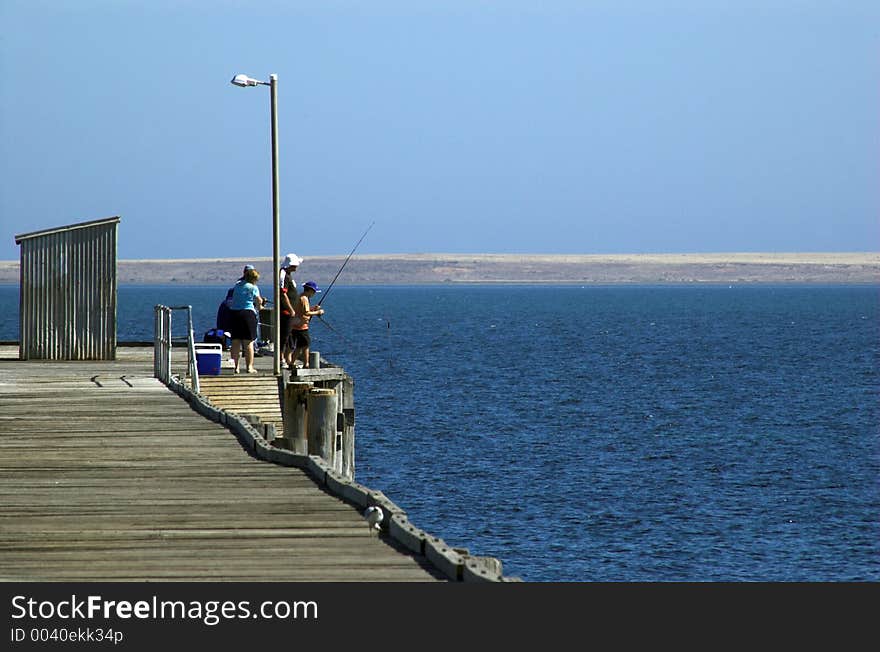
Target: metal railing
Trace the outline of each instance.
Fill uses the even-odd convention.
[[[154,376],[167,385],[173,382],[181,382],[179,377],[172,374],[172,350],[173,346],[172,331],[172,314],[174,310],[185,310],[187,314],[187,372],[191,380],[191,388],[193,392],[199,393],[200,389],[197,362],[195,354],[192,309],[190,305],[169,307],[160,304],[155,306],[154,337]]]

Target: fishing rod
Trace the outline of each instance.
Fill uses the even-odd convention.
[[[326,298],[337,279],[362,241],[375,223],[376,222],[371,222],[371,223],[356,244],[337,272],[333,279],[323,294],[323,297],[318,301],[317,306],[320,306],[324,299]]]

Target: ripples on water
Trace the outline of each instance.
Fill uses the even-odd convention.
[[[529,580],[809,580],[878,579],[878,407],[877,402],[878,312],[876,291],[864,288],[518,288],[402,289],[352,290],[335,298],[340,321],[358,337],[362,354],[337,349],[330,333],[319,332],[320,347],[355,373],[358,399],[359,478],[406,507],[414,523],[456,545],[503,559],[506,571]]]
[[[880,499],[878,495],[878,365],[880,342],[877,288],[865,287],[502,287],[335,288],[325,304],[334,333],[319,325],[313,330],[314,347],[354,376],[357,414],[357,480],[388,495],[418,526],[456,546],[503,560],[505,573],[531,581],[880,580]],[[197,333],[210,327],[224,288],[120,288],[119,339],[149,339],[153,303],[194,305]]]

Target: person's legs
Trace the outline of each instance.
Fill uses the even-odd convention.
[[[239,362],[241,346],[241,339],[233,339],[231,345],[230,351],[230,355],[233,361],[234,367],[234,373],[239,373]]]
[[[292,352],[289,346],[289,342],[285,338],[284,345],[281,351],[281,359],[282,363],[289,366],[291,359]]]
[[[242,339],[243,354],[246,364],[246,371],[250,373],[256,373],[253,365],[254,355],[254,340],[256,339],[258,331],[258,320],[255,312],[250,310],[241,310],[239,313],[243,319],[242,332],[247,334]]]
[[[300,332],[301,338],[299,343],[303,362],[303,368],[309,368],[310,337],[309,330],[307,329]]]
[[[294,338],[293,334],[289,333],[287,335],[287,345],[284,350],[285,350],[285,355],[284,360],[287,364],[288,367],[293,364],[296,360],[296,345],[294,342]]]
[[[289,366],[292,362],[291,333],[291,316],[282,313],[280,316],[280,332],[279,341],[277,345],[281,345],[281,358],[283,362]]]
[[[247,366],[247,373],[256,373],[256,370],[253,365],[254,357],[254,341],[249,341],[245,349],[245,359]]]
[[[304,351],[306,356],[306,363],[302,366],[307,367],[308,353],[309,344],[308,331],[294,330],[291,333],[291,346],[293,350],[288,364],[289,368],[294,368],[296,361]]]

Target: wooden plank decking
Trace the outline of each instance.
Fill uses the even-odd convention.
[[[231,370],[224,369],[220,376],[200,376],[200,394],[218,408],[230,410],[242,415],[247,414],[259,418],[260,422],[274,425],[279,435],[283,432],[283,419],[281,413],[277,378],[268,374],[253,375],[249,374],[232,375]],[[189,378],[185,386],[190,387]]]
[[[357,509],[320,489],[304,472],[251,458],[229,431],[194,412],[187,403],[152,377],[152,350],[121,349],[114,362],[21,362],[0,351],[0,581],[435,581],[444,579],[423,558],[410,554],[388,539],[372,536]]]

